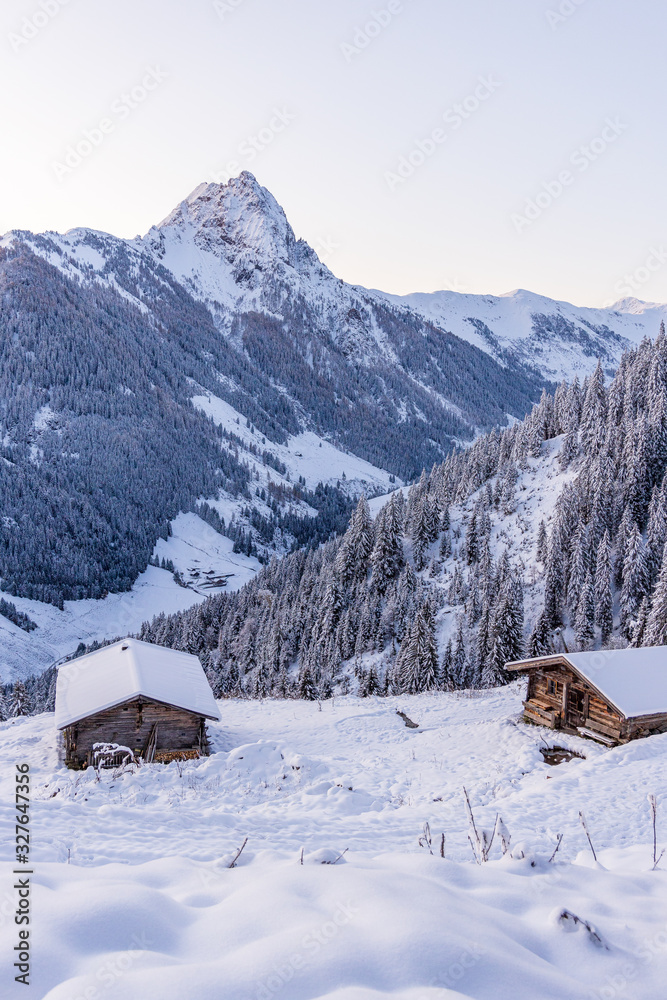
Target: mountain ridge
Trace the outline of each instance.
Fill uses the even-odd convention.
[[[25,238],[57,265],[53,252],[45,251],[44,239],[71,260],[70,266],[83,265],[83,274],[113,272],[113,257],[128,254],[136,267],[145,266],[146,258],[165,267],[189,292],[206,304],[218,326],[230,333],[229,314],[258,310],[284,318],[275,286],[314,305],[312,319],[320,331],[331,330],[334,340],[357,342],[358,334],[346,320],[352,308],[360,315],[385,303],[481,349],[503,366],[530,370],[549,383],[591,373],[599,357],[609,375],[614,373],[623,351],[652,335],[667,314],[667,305],[628,297],[606,307],[577,306],[520,288],[498,295],[465,293],[449,290],[397,294],[346,282],[336,276],[304,239],[298,239],[277,199],[247,170],[225,184],[204,181],[144,235],[127,240],[79,227],[64,234],[46,233],[37,236],[17,231],[6,235],[2,242]],[[381,328],[370,315],[355,360],[364,365],[378,358],[396,363],[396,357]]]

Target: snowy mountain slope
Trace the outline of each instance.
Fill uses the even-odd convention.
[[[317,304],[315,313],[339,338],[353,340],[356,360],[369,365],[378,354],[394,361],[398,359],[380,325],[371,316],[361,343],[358,329],[340,330],[343,316],[352,309],[365,313],[377,298],[409,310],[490,354],[502,364],[535,368],[548,380],[557,381],[591,373],[599,356],[610,374],[614,372],[624,349],[647,336],[654,337],[667,312],[667,306],[626,299],[604,309],[579,307],[520,289],[502,296],[473,295],[448,291],[394,295],[344,284],[331,273],[305,241],[297,239],[276,199],[247,172],[228,185],[202,184],[162,222],[134,245],[149,248],[177,279],[213,308],[243,309],[280,308],[267,281],[287,282],[291,292]]]
[[[302,481],[308,489],[313,490],[318,484],[341,485],[351,496],[358,496],[362,493],[373,493],[386,487],[395,477],[352,454],[345,453],[311,431],[305,431],[298,435],[289,436],[284,444],[274,442],[247,425],[246,419],[232,406],[211,393],[191,397],[194,405],[241,442],[257,450],[268,449],[286,469],[285,476],[276,470],[267,470],[255,456],[256,452],[245,450],[243,456],[253,471],[278,483],[287,484],[286,474],[293,480]]]
[[[608,375],[614,374],[624,350],[639,343],[645,336],[655,338],[661,322],[667,319],[667,305],[646,303],[627,298],[605,308],[579,307],[520,289],[500,296],[477,295],[446,291],[386,296],[389,301],[412,309],[432,322],[486,351],[503,364],[525,364],[540,371],[545,378],[552,381],[569,380],[591,374],[599,357]]]
[[[204,761],[126,769],[125,773],[68,772],[57,764],[52,714],[0,723],[0,751],[5,758],[29,762],[32,779],[33,894],[36,913],[32,986],[47,1000],[62,1000],[95,989],[110,1000],[190,1000],[223,992],[231,1000],[285,996],[314,1000],[442,1000],[586,1000],[614,995],[640,1000],[662,1000],[664,993],[665,870],[654,871],[648,788],[664,803],[666,736],[652,737],[611,751],[569,735],[561,739],[585,756],[550,768],[541,757],[548,731],[518,723],[522,684],[469,697],[446,693],[383,699],[342,698],[330,703],[221,701],[222,722],[210,724],[215,753]],[[487,864],[473,864],[461,786],[467,788],[478,827],[491,829],[499,812],[511,836],[510,855],[503,856],[496,836]],[[3,864],[11,865],[13,773],[5,768],[0,778]],[[3,972],[10,976],[15,926],[7,919],[0,924]],[[595,865],[578,817],[584,810],[598,858]],[[418,721],[419,729],[406,729],[396,708]],[[429,822],[433,854],[418,842]],[[249,840],[234,870],[227,867],[246,836]],[[563,834],[562,846],[550,864],[558,834]],[[445,859],[439,858],[440,836],[445,832]],[[659,825],[658,851],[665,840]]]
[[[41,238],[19,233],[67,273],[75,271],[88,278],[92,272],[122,289],[113,272],[121,255],[138,274],[149,257],[163,265],[191,294],[206,303],[223,330],[231,331],[233,315],[257,310],[285,318],[285,297],[300,299],[308,305],[309,319],[321,333],[328,333],[357,364],[369,365],[381,360],[396,364],[400,360],[377,310],[384,302],[414,315],[484,351],[505,366],[538,370],[546,380],[557,381],[591,373],[598,357],[612,375],[625,348],[655,334],[667,311],[667,306],[626,298],[606,308],[579,307],[520,289],[500,296],[467,294],[450,291],[396,295],[346,284],[335,277],[305,241],[297,239],[278,201],[246,171],[226,185],[201,184],[159,224],[142,237],[128,242],[80,228],[62,236],[50,233]]]

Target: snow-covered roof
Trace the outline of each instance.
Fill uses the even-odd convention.
[[[508,664],[509,669],[519,670],[548,661],[556,662],[565,660],[627,718],[667,713],[667,646],[650,647],[566,653]]]
[[[140,696],[152,699],[218,721],[221,717],[209,684],[198,658],[189,654],[133,639],[127,638],[65,664],[58,669],[56,693],[55,722],[57,728],[61,729],[90,715],[113,707]]]

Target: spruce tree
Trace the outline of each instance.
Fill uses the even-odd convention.
[[[585,526],[581,525],[578,529],[574,539],[570,566],[567,597],[570,619],[573,623],[576,616],[582,589],[585,581],[590,571],[590,564],[588,552],[588,538]]]
[[[627,543],[623,571],[623,579],[620,602],[620,615],[621,625],[624,633],[628,638],[631,633],[631,623],[646,592],[647,586],[647,577],[643,541],[638,527],[635,522],[631,528]]]
[[[397,577],[404,563],[403,546],[400,524],[400,518],[397,513],[397,504],[393,496],[387,505],[383,507],[377,517],[375,542],[370,559],[372,569],[371,586],[380,593],[384,593],[389,583]]]
[[[402,688],[405,693],[412,694],[430,690],[437,686],[438,665],[432,613],[427,604],[420,608],[410,629],[402,645],[397,662],[397,668]]]
[[[17,717],[29,715],[29,706],[28,697],[25,685],[23,681],[17,680],[13,686],[10,703],[9,713],[10,717]]]
[[[301,669],[299,680],[298,693],[300,698],[305,700],[312,701],[317,700],[317,691],[313,679],[310,667],[307,665]]]
[[[595,371],[588,381],[581,417],[581,438],[585,453],[588,458],[594,458],[601,449],[604,442],[606,424],[607,400],[601,363],[599,360]]]
[[[541,519],[538,531],[536,556],[537,560],[545,565],[548,551],[548,539],[545,521]]]
[[[667,546],[664,553],[658,581],[653,595],[651,608],[646,625],[644,640],[644,644],[648,646],[667,645]]]
[[[580,649],[585,650],[589,648],[594,639],[595,600],[593,584],[589,574],[582,586],[574,623],[575,636]]]
[[[648,594],[652,591],[657,580],[662,560],[662,556],[667,536],[667,519],[666,514],[667,492],[667,477],[663,477],[662,486],[654,488],[649,509],[649,517],[647,529],[645,552],[646,556],[647,588]]]
[[[354,578],[361,578],[365,575],[374,542],[374,527],[366,497],[362,495],[353,514],[348,529],[343,537],[338,554],[336,565],[341,582],[344,587]]]
[[[635,620],[630,639],[630,646],[635,647],[639,647],[643,646],[646,633],[650,609],[650,603],[649,599],[646,595],[642,600],[637,616]]]
[[[606,529],[598,547],[595,577],[595,622],[600,629],[602,645],[606,644],[612,634],[613,626],[613,606],[611,588],[611,565],[609,537]]]
[[[437,687],[443,691],[452,691],[455,687],[455,683],[453,673],[453,658],[452,643],[450,638],[447,644],[441,660]]]
[[[452,671],[454,686],[461,689],[468,688],[470,679],[470,665],[467,651],[466,642],[463,625],[463,617],[459,616],[457,626],[453,656]]]
[[[543,611],[538,617],[528,641],[528,657],[539,657],[553,653],[552,632],[548,617]]]

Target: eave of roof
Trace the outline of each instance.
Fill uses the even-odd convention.
[[[148,702],[164,705],[200,718],[210,719],[212,721],[219,721],[219,717],[204,712],[200,712],[171,703],[163,701],[147,695],[140,691],[138,691],[133,694],[111,702],[99,708],[92,712],[85,712],[63,724],[57,726],[57,730],[63,730],[83,720],[135,700],[141,698]]]

